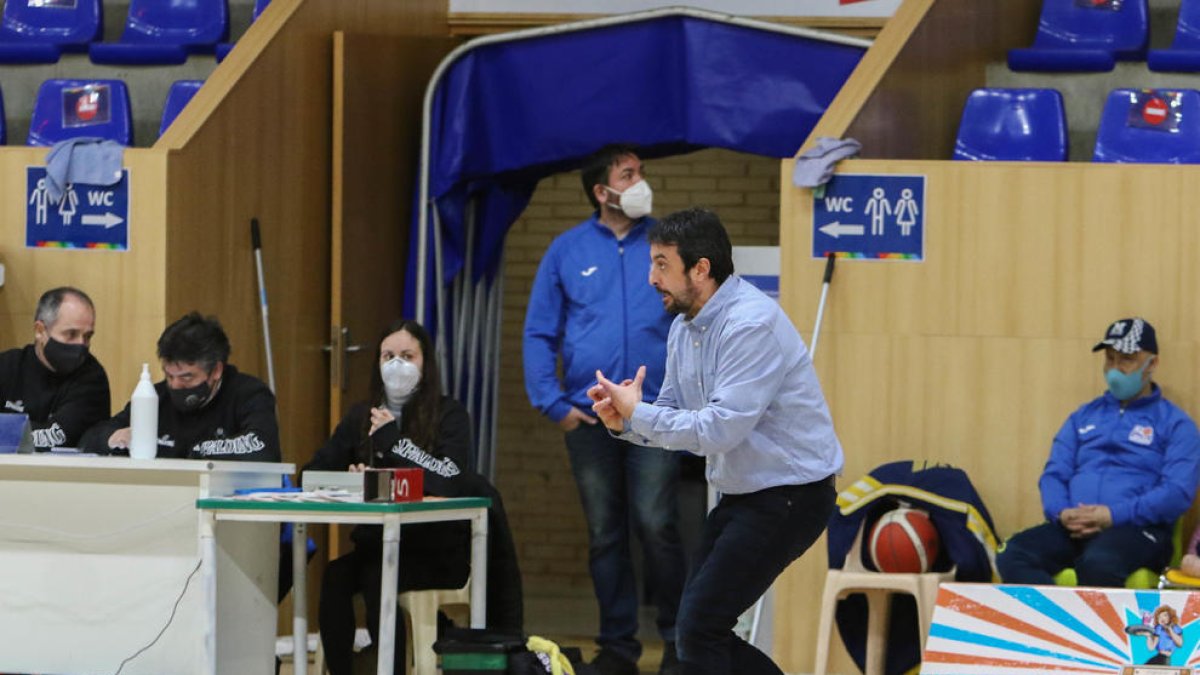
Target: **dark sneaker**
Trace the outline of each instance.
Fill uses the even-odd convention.
[[[683,671],[682,667],[678,659],[674,642],[665,642],[663,648],[663,656],[659,671],[659,675],[681,675]]]
[[[591,663],[597,675],[640,675],[637,663],[609,649],[603,647]]]

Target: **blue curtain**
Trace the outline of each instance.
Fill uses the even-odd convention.
[[[448,69],[435,93],[431,122],[430,191],[442,228],[445,283],[462,269],[466,247],[465,208],[475,198],[477,237],[471,277],[492,279],[497,271],[505,233],[525,208],[540,178],[579,167],[583,159],[606,143],[636,143],[644,159],[715,147],[779,158],[793,156],[864,54],[864,48],[684,16],[671,16],[638,22],[482,46],[468,52]],[[406,289],[406,310],[410,316],[415,308],[417,239],[415,208]],[[430,237],[427,291],[428,323],[434,323],[434,268]]]

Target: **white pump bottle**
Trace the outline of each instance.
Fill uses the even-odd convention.
[[[157,453],[158,396],[150,377],[148,364],[143,364],[141,376],[131,398],[131,436],[129,449],[130,457],[134,459],[154,459]]]

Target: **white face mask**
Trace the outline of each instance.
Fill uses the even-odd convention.
[[[630,218],[635,220],[650,214],[652,209],[653,193],[648,183],[643,179],[628,188],[623,192],[619,192],[608,187],[604,186],[610,191],[621,196],[621,204],[612,206],[622,211]]]
[[[421,371],[416,365],[399,357],[395,357],[381,364],[380,371],[386,394],[389,400],[394,400],[406,398],[417,388],[421,378]]]

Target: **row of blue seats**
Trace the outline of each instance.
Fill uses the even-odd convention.
[[[1055,89],[993,89],[976,89],[967,99],[955,143],[954,160],[1066,161],[1068,155],[1067,127],[1062,95]],[[1093,155],[1094,162],[1200,164],[1200,92],[1188,89],[1157,90],[1117,89],[1109,93],[1100,118]]]
[[[177,64],[185,62],[191,53],[216,53],[219,61],[228,53],[229,15],[227,0],[131,0],[122,36],[118,42],[103,42],[102,0],[5,0],[0,27],[0,64],[55,63],[65,52],[87,52],[93,62],[101,64]],[[271,0],[255,0],[253,19],[257,18]]]
[[[111,140],[128,146],[133,144],[131,108],[127,86],[122,80],[74,80],[57,79],[46,81],[40,86],[34,107],[26,144],[33,146],[49,146],[66,139],[78,137],[96,137]],[[178,80],[170,87],[162,112],[159,135],[165,131],[204,83],[199,80]],[[6,142],[3,101],[0,95],[0,145]]]
[[[1148,0],[1044,0],[1033,47],[1009,50],[1008,61],[1010,69],[1021,71],[1111,71],[1118,60],[1135,61],[1146,60],[1149,70],[1165,72],[1200,72],[1200,0],[1182,0],[1174,39],[1169,49],[1149,50],[1149,19]]]

